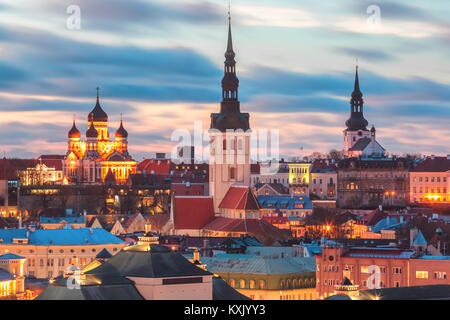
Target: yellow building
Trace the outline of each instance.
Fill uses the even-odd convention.
[[[53,278],[67,273],[68,268],[77,267],[82,268],[94,260],[97,254],[104,249],[106,249],[113,254],[118,252],[128,244],[103,229],[83,228],[77,229],[53,229],[45,230],[41,229],[37,230],[15,229],[0,229],[0,253],[10,253],[22,256],[26,259],[23,272],[26,275],[31,275],[37,278]]]
[[[25,297],[24,272],[24,267],[26,258],[10,253],[0,255],[0,299],[22,299]]]
[[[419,162],[417,166],[412,170],[410,172],[410,203],[417,203],[444,204],[450,205],[450,154],[445,157],[436,157],[434,156],[428,157]]]
[[[288,163],[289,171],[289,177],[290,193],[293,194],[309,195],[309,190],[310,170],[313,163]]]
[[[269,258],[251,255],[229,254],[221,254],[214,257],[202,257],[200,263],[206,265],[207,270],[219,276],[234,289],[253,300],[316,300],[315,258],[303,257]]]
[[[35,185],[57,184],[61,184],[63,181],[62,160],[60,160],[59,167],[50,167],[43,163],[39,163],[34,167],[23,170],[19,172],[20,181],[20,185],[24,186]]]

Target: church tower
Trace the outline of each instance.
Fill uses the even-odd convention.
[[[236,67],[235,54],[233,50],[231,28],[231,19],[229,16],[228,40],[224,66],[224,76],[222,80],[222,100],[220,109],[220,113],[211,113],[211,123],[209,131],[210,139],[210,150],[209,183],[210,193],[214,199],[214,206],[217,213],[218,207],[232,184],[250,186],[250,135],[249,114],[240,112],[240,103],[238,99],[238,93],[239,81],[236,75]]]
[[[351,150],[360,139],[366,137],[370,138],[370,133],[367,128],[368,122],[364,117],[363,112],[363,106],[364,102],[362,97],[363,95],[360,90],[359,83],[358,70],[358,66],[356,66],[356,71],[355,78],[354,89],[352,93],[350,102],[351,112],[350,118],[345,123],[347,127],[344,131],[344,155],[349,156]]]

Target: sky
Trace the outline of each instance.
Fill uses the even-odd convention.
[[[87,116],[95,104],[96,86],[100,87],[100,103],[109,116],[110,136],[118,129],[121,112],[129,137],[129,151],[136,160],[152,156],[156,152],[169,152],[176,143],[170,140],[175,129],[193,130],[194,121],[203,121],[204,128],[209,127],[210,113],[219,111],[224,55],[226,49],[228,1],[222,0],[14,0],[0,0],[0,154],[9,157],[36,157],[42,154],[66,154],[67,134],[71,127],[74,113],[82,136],[88,127]],[[377,139],[390,154],[414,153],[444,155],[450,152],[450,5],[446,0],[375,1],[355,0],[327,1],[305,0],[231,0],[233,44],[236,55],[241,111],[250,113],[251,129],[279,129],[281,157],[294,157],[343,148],[343,131],[350,112],[349,100],[353,87],[356,60],[359,66],[359,77],[365,103],[365,117],[377,130]],[[79,18],[72,9],[73,4],[79,8]]]

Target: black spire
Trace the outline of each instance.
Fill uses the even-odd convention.
[[[231,29],[231,21],[229,21],[228,40],[227,46],[227,50],[225,54],[226,59],[224,63],[224,76],[222,80],[222,87],[223,97],[222,95],[223,101],[238,101],[238,91],[239,81],[236,75],[236,70],[235,68],[236,64],[235,57],[235,52],[233,51]]]
[[[222,79],[222,99],[220,113],[218,114],[211,114],[211,127],[223,131],[227,129],[241,129],[245,131],[249,129],[249,117],[248,113],[240,113],[240,103],[238,99],[238,93],[239,81],[236,75],[236,67],[235,54],[232,43],[231,22],[231,18],[229,17],[228,39],[227,44],[227,49],[225,53],[224,71],[224,75]]]
[[[108,121],[108,117],[106,113],[101,107],[99,101],[99,87],[97,87],[97,95],[96,104],[95,106],[88,116],[88,121],[92,120],[91,119],[96,122],[106,122]]]
[[[354,89],[351,95],[350,106],[351,104],[351,114],[350,118],[346,121],[347,131],[353,131],[362,130],[367,131],[368,121],[364,118],[363,113],[363,106],[364,102],[363,99],[363,95],[360,90],[359,82],[358,69],[358,64],[356,67]]]

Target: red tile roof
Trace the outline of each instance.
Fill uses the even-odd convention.
[[[153,173],[159,175],[168,175],[170,174],[171,162],[169,159],[144,159],[143,161],[138,164],[137,168],[139,172],[143,172],[145,170],[147,174],[151,174]]]
[[[289,235],[284,231],[277,228],[268,222],[262,219],[236,219],[221,217],[217,217],[209,223],[203,227],[204,230],[226,232],[245,233],[256,237],[259,239],[265,239],[270,238],[279,240],[280,239],[286,239]]]
[[[433,160],[430,156],[424,160],[418,163],[416,167],[410,171],[417,172],[445,172],[450,170],[450,160],[446,157],[434,157],[434,159]]]
[[[214,219],[214,206],[212,197],[200,196],[174,196],[174,221],[175,229],[202,229],[207,224]]]
[[[260,210],[261,206],[253,193],[249,187],[245,186],[231,186],[223,199],[219,205],[219,208],[229,209],[248,210]]]
[[[203,183],[172,183],[171,186],[171,191],[176,195],[181,195],[179,196],[186,195],[197,195],[201,196],[205,195],[205,187]]]

